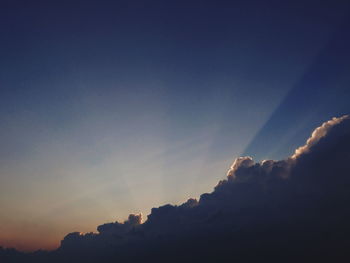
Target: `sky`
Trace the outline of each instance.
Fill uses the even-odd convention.
[[[350,56],[349,47],[350,5],[347,1],[331,1],[327,3],[287,1],[55,1],[0,1],[0,208],[0,244],[26,250],[56,248],[66,233],[75,231],[92,232],[100,223],[126,219],[131,212],[147,215],[152,207],[168,203],[177,204],[206,192],[210,192],[217,181],[224,177],[234,158],[243,155],[252,156],[255,160],[282,159],[293,153],[294,149],[303,144],[314,128],[333,117],[349,113],[350,87]]]

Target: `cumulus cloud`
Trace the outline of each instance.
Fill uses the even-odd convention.
[[[114,222],[116,223],[108,223],[101,225],[97,227],[97,231],[101,234],[123,234],[131,230],[141,224],[142,220],[142,216],[141,214],[137,215],[133,214],[129,214],[128,220],[124,221],[124,223]]]
[[[329,131],[337,125],[344,121],[349,119],[349,115],[345,115],[343,116],[338,118],[334,117],[334,118],[328,121],[323,123],[320,127],[316,128],[311,135],[311,137],[307,140],[306,144],[296,149],[294,154],[290,158],[295,159],[297,158],[303,154],[309,152],[312,147],[319,142],[320,139],[326,136]]]
[[[238,169],[243,167],[246,168],[252,167],[255,164],[252,158],[247,156],[248,157],[240,157],[234,160],[234,161],[227,173],[227,176],[230,177],[235,178],[236,176],[235,174]]]
[[[248,156],[236,158],[227,173],[228,180],[234,180],[235,182],[239,182],[253,180],[257,181],[267,177],[277,177],[286,178],[290,176],[293,169],[298,163],[296,160],[303,157],[315,148],[318,148],[319,153],[322,150],[319,148],[326,144],[325,142],[319,142],[324,138],[341,124],[341,130],[334,135],[328,136],[327,140],[331,140],[331,144],[335,144],[337,139],[342,135],[347,135],[348,131],[347,125],[350,119],[349,115],[345,115],[339,118],[335,117],[330,120],[325,122],[319,127],[314,130],[306,142],[306,144],[296,149],[294,153],[289,157],[287,159],[278,161],[270,160],[264,160],[259,163],[254,162],[253,158]],[[224,183],[222,180],[219,185]]]
[[[97,227],[98,233],[83,234],[76,232],[68,234],[64,239],[59,249],[46,255],[37,255],[34,260],[47,259],[51,262],[74,262],[78,261],[105,262],[134,262],[142,260],[148,262],[210,262],[230,260],[239,262],[264,259],[280,261],[317,261],[327,259],[337,261],[337,257],[350,259],[350,255],[346,253],[350,234],[350,207],[350,170],[348,165],[350,161],[350,117],[346,115],[326,122],[314,131],[304,146],[298,148],[292,156],[281,161],[267,160],[257,163],[250,157],[238,157],[229,168],[226,179],[219,182],[212,192],[201,195],[199,200],[191,199],[181,205],[166,205],[153,209],[143,224],[141,215],[132,215],[123,223],[116,222],[104,224]]]

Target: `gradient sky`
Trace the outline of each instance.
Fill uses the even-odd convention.
[[[259,160],[285,158],[304,142],[314,128],[334,116],[339,116],[350,112],[350,33],[350,3],[346,1],[330,1],[325,5],[315,1],[303,1],[302,5],[293,1],[26,1],[11,1],[0,2],[0,123],[0,244],[25,249],[54,248],[66,233],[74,231],[93,231],[101,223],[125,219],[129,213],[142,213],[146,216],[152,207],[168,203],[175,204],[208,191],[224,176],[233,159],[243,154]]]

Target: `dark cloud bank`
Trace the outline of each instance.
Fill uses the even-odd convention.
[[[268,160],[256,163],[249,157],[237,158],[228,172],[227,179],[219,182],[212,193],[202,194],[199,200],[191,199],[179,206],[165,205],[157,208],[153,208],[145,223],[141,223],[141,215],[132,215],[123,223],[110,223],[98,226],[97,233],[81,234],[77,232],[68,234],[61,242],[61,246],[56,251],[25,254],[14,250],[0,249],[0,262],[193,262],[318,262],[322,261],[349,262],[350,254],[350,117],[344,116],[340,118],[334,118],[315,130],[305,145],[297,149],[289,159],[278,161]]]

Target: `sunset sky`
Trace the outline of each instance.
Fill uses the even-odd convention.
[[[56,248],[66,233],[77,231],[85,232],[96,231],[96,226],[103,223],[126,219],[130,213],[143,213],[145,219],[151,208],[166,203],[177,204],[210,191],[224,177],[234,158],[243,155],[250,155],[256,160],[286,158],[307,139],[314,128],[335,116],[350,113],[350,51],[350,5],[348,1],[331,1],[324,5],[315,0],[301,5],[291,1],[60,1],[5,1],[0,4],[0,245],[25,250]]]

